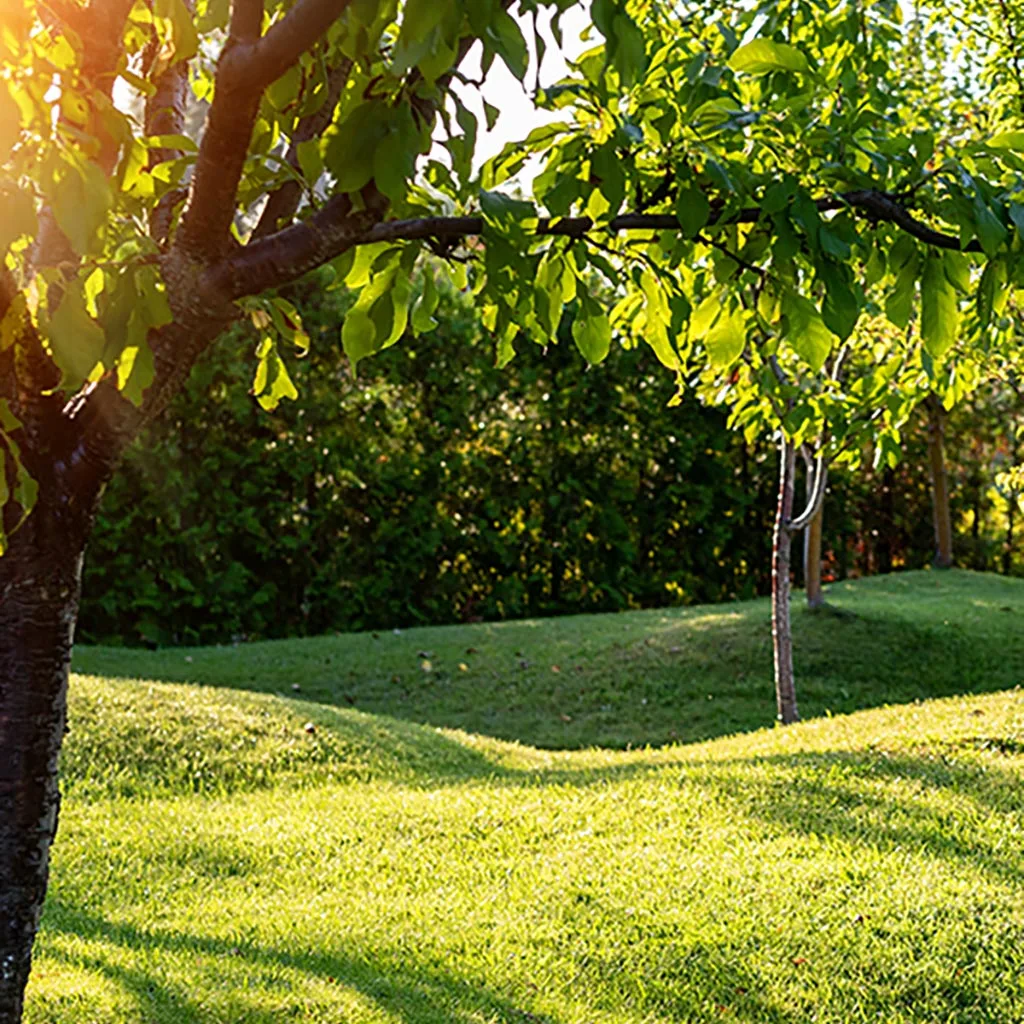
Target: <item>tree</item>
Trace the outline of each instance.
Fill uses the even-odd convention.
[[[822,481],[817,480],[813,462],[808,457],[806,461],[808,502],[811,500],[816,483],[822,487],[822,494],[817,511],[805,529],[803,558],[805,593],[808,609],[815,610],[823,608],[826,604],[822,587],[822,548],[824,517],[824,499],[827,488],[827,467],[822,467],[820,471],[824,476]]]
[[[945,438],[946,412],[938,398],[932,394],[926,402],[929,468],[932,492],[933,520],[935,539],[935,549],[934,566],[943,569],[951,568],[954,564],[952,519],[950,505],[949,481],[946,467]]]
[[[224,0],[89,0],[7,0],[0,14],[0,434],[4,459],[0,580],[0,1022],[19,1021],[59,806],[57,770],[81,559],[99,497],[128,441],[167,405],[200,353],[244,313],[261,330],[253,392],[268,407],[295,393],[285,362],[286,345],[308,343],[293,307],[273,291],[327,262],[359,293],[340,338],[352,364],[431,324],[436,297],[425,292],[411,311],[411,269],[425,247],[451,260],[452,280],[472,289],[504,364],[523,336],[547,345],[572,304],[572,337],[588,361],[603,360],[613,340],[648,344],[682,386],[696,364],[714,378],[740,371],[748,409],[782,401],[783,497],[792,453],[803,438],[840,422],[825,411],[834,388],[808,404],[770,371],[805,365],[818,374],[883,287],[890,320],[920,323],[914,340],[925,377],[955,379],[960,296],[977,295],[964,346],[1000,330],[1003,293],[1020,280],[1018,179],[1024,139],[1006,105],[964,122],[972,91],[947,83],[941,32],[927,43],[900,28],[898,4],[671,5],[653,0],[594,0],[591,13],[601,42],[581,56],[568,80],[538,93],[538,103],[565,115],[476,170],[473,159],[478,120],[453,90],[463,58],[478,40],[485,70],[499,57],[522,82],[529,72],[528,45],[511,0],[236,0],[229,10]],[[498,190],[533,154],[545,161],[528,201]],[[558,16],[572,0],[518,0],[529,26],[543,9]],[[983,73],[1001,88],[1013,79],[996,52]],[[609,314],[602,301],[610,290],[622,296]],[[931,74],[914,74],[924,52]]]

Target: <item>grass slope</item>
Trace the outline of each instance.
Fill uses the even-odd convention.
[[[908,702],[702,742],[627,750],[610,747],[750,729],[772,715],[764,604],[435,630],[186,652],[79,651],[72,718],[64,765],[67,796],[27,1017],[30,1024],[198,1024],[287,1021],[413,1024],[651,1024],[655,1022],[1015,1022],[1024,1020],[1024,700],[1023,583],[973,575],[922,573],[835,587],[832,597],[858,618],[797,616],[797,659],[805,711]],[[998,692],[909,703],[973,689]]]
[[[75,667],[80,673],[190,683],[283,695],[557,749],[636,746],[693,741],[766,726],[774,716],[769,601],[678,609],[359,634],[224,647],[147,651],[85,647],[76,650]],[[1019,683],[1024,666],[1024,589],[1020,580],[965,572],[918,572],[831,586],[828,598],[837,608],[856,611],[852,618],[810,614],[795,600],[794,629],[799,701],[805,718],[967,692],[1001,690]]]

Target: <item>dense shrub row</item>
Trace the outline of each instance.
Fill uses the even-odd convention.
[[[470,304],[460,296],[445,296],[436,331],[368,360],[354,380],[337,345],[345,294],[309,286],[297,297],[313,342],[310,356],[289,362],[302,399],[265,414],[246,392],[256,338],[239,331],[207,356],[164,419],[147,432],[110,488],[88,553],[78,637],[115,642],[194,643],[348,630],[714,601],[766,591],[776,470],[770,446],[748,448],[718,413],[691,402],[669,408],[674,383],[646,351],[617,351],[602,366],[587,370],[570,342],[543,350],[525,345],[511,365],[498,371]],[[912,442],[909,461],[896,472],[834,478],[828,505],[826,548],[832,574],[927,564],[932,548],[925,459]]]

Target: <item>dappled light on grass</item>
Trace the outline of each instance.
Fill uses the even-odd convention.
[[[1024,941],[1024,692],[1014,688],[1022,665],[1015,618],[1024,608],[1024,585],[970,574],[919,574],[833,587],[830,599],[856,617],[803,617],[797,648],[814,701],[884,703],[903,693],[906,703],[760,730],[771,696],[764,604],[436,630],[191,652],[84,651],[83,663],[120,665],[126,675],[191,674],[208,686],[78,676],[64,766],[68,793],[27,1017],[30,1024],[265,1024],[286,1020],[327,1024],[637,1024],[734,1020],[758,1024],[1020,1020],[1024,1015],[1020,952]],[[568,701],[582,679],[618,701],[610,715],[544,725],[553,695]],[[692,743],[613,749],[608,739],[666,733],[689,714]],[[331,706],[310,698],[339,677],[358,705]],[[541,749],[528,742],[534,722],[546,741],[570,726],[577,749]],[[412,664],[419,689],[390,684],[391,658]],[[960,687],[1002,691],[925,701]],[[490,733],[449,727],[469,720],[489,724]],[[712,738],[726,720],[741,723],[730,737]],[[471,669],[444,673],[457,657]],[[522,706],[508,704],[513,679]],[[373,693],[382,710],[361,710]]]
[[[1013,692],[868,712],[696,745],[647,751],[538,754],[509,763],[510,746],[451,733],[442,737],[492,764],[488,775],[472,761],[425,785],[384,751],[369,779],[212,794],[69,801],[28,1020],[97,1024],[294,1020],[363,1022],[549,1024],[734,1019],[760,1022],[851,1021],[1013,1020],[1024,1005],[1018,951],[1024,939],[1024,805],[1019,796],[1024,778],[1024,695]]]
[[[658,745],[697,740],[765,727],[773,722],[771,640],[767,600],[719,606],[346,635],[225,647],[145,651],[108,648],[78,648],[75,669],[102,676],[185,682],[256,691],[556,749]],[[994,691],[1024,682],[1024,582],[966,572],[916,572],[831,586],[827,600],[849,615],[811,615],[797,607],[794,618],[796,668],[804,717],[972,691]]]

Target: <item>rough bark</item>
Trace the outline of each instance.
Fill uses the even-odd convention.
[[[795,690],[790,613],[791,586],[790,579],[792,537],[790,526],[793,511],[796,452],[792,443],[783,438],[780,444],[779,492],[773,538],[772,573],[772,630],[778,719],[785,725],[799,720]]]
[[[1013,567],[1013,549],[1015,522],[1015,514],[1017,499],[1015,490],[1011,489],[1008,496],[1007,525],[1002,562],[1002,570],[1005,575],[1011,575]]]
[[[92,506],[69,494],[62,501],[52,492],[42,498],[25,526],[13,536],[11,546],[0,562],[0,1024],[19,1024],[33,945],[46,891],[50,847],[56,832],[60,799],[57,773],[59,752],[65,728],[67,683],[87,520],[91,519]]]
[[[934,564],[937,568],[950,568],[953,564],[952,526],[948,477],[945,458],[944,441],[946,414],[940,402],[934,396],[927,401],[928,423],[928,452],[932,491],[933,514],[936,548]]]

